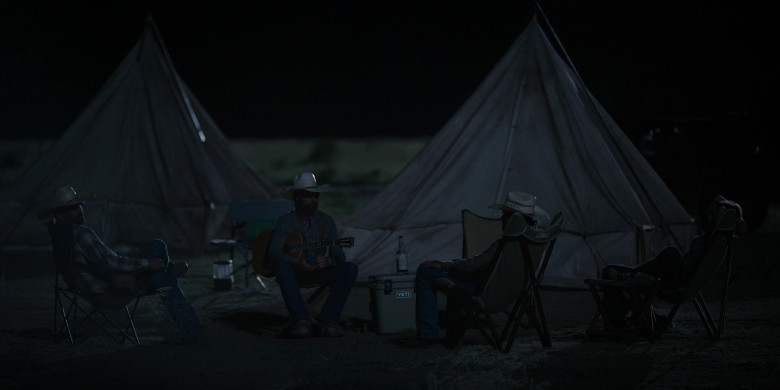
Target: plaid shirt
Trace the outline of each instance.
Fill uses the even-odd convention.
[[[94,231],[89,226],[82,224],[73,225],[74,242],[75,246],[74,260],[76,264],[87,264],[94,267],[108,271],[127,272],[133,272],[142,270],[149,267],[149,260],[141,258],[130,258],[118,255],[113,250],[106,246]],[[82,268],[77,266],[77,277],[80,281],[80,287],[86,291],[97,292],[105,292],[109,287],[109,283],[98,275],[87,272],[86,267]]]

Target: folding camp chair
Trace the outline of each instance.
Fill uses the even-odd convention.
[[[112,338],[116,343],[121,343],[127,340],[136,344],[140,344],[133,318],[141,295],[129,295],[125,297],[110,297],[99,294],[88,294],[77,289],[59,285],[59,282],[55,282],[55,319],[54,326],[58,333],[65,333],[72,344],[76,344],[77,330],[86,328],[86,324],[90,323],[94,326],[89,333],[84,334],[82,340],[85,340],[87,336],[99,331]],[[59,272],[55,276],[55,281],[60,279]],[[127,307],[132,303],[132,309]]]
[[[463,241],[462,255],[464,259],[478,254],[488,248],[494,242],[502,236],[502,224],[500,218],[487,218],[476,214],[466,209],[461,210],[462,219]]]
[[[540,298],[539,286],[564,219],[564,213],[560,212],[553,218],[550,227],[532,228],[527,225],[522,215],[515,214],[510,218],[499,242],[499,247],[492,261],[492,269],[482,289],[466,299],[465,303],[461,307],[490,345],[504,353],[509,351],[520,326],[528,327],[534,326],[544,347],[551,347],[551,342]],[[437,288],[447,294],[449,299],[453,293],[452,282],[444,278],[437,280]],[[507,320],[499,334],[493,314],[504,313],[508,315]],[[523,323],[522,318],[528,315],[528,323]]]
[[[229,214],[232,222],[231,239],[213,239],[210,244],[229,249],[232,260],[235,255],[235,249],[238,248],[245,263],[233,270],[234,274],[243,269],[245,277],[245,288],[249,288],[249,280],[251,268],[252,257],[249,253],[253,250],[255,240],[262,231],[273,230],[279,217],[286,212],[293,210],[293,201],[287,200],[259,201],[255,200],[231,201],[229,207]],[[255,275],[257,280],[266,288],[259,275]]]
[[[682,303],[691,299],[710,338],[718,339],[723,332],[725,323],[725,306],[728,289],[729,277],[732,267],[732,249],[733,241],[736,236],[738,224],[741,219],[741,208],[735,203],[730,202],[719,205],[723,208],[716,217],[714,225],[707,235],[703,250],[696,261],[695,267],[683,286],[674,286],[659,278],[649,277],[634,277],[624,280],[586,279],[585,282],[589,287],[598,307],[589,325],[587,332],[589,337],[597,337],[606,335],[627,338],[638,336],[645,336],[651,341],[660,336],[668,329]],[[606,290],[611,288],[628,298],[632,315],[637,317],[629,324],[627,328],[617,326],[610,321],[604,299]],[[725,262],[727,275],[722,287],[719,320],[716,325],[702,294],[702,290]],[[672,307],[665,316],[657,316],[654,309],[656,299],[671,303]],[[599,326],[599,319],[603,319],[603,325]]]
[[[127,340],[136,344],[140,344],[133,318],[139,300],[143,293],[94,293],[83,291],[76,287],[78,283],[73,272],[73,245],[67,238],[56,232],[57,225],[52,220],[47,227],[52,238],[53,256],[55,267],[54,299],[55,298],[54,328],[57,333],[65,334],[72,344],[76,344],[77,336],[81,336],[81,341],[85,340],[88,336],[100,331],[116,342],[121,343]],[[134,284],[135,280],[135,274],[116,274],[115,278],[124,282]],[[87,333],[77,333],[84,329]],[[127,308],[132,302],[132,309]]]

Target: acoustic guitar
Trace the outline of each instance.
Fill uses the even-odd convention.
[[[315,250],[336,245],[346,248],[354,247],[354,237],[347,237],[313,242],[309,242],[304,236],[298,233],[291,233],[286,237],[283,251],[288,255],[295,259],[301,259],[310,250]],[[275,262],[268,258],[267,253],[274,230],[265,230],[258,235],[254,242],[252,259],[251,263],[255,273],[262,276],[271,277],[275,275]]]

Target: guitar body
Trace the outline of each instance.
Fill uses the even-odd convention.
[[[334,245],[345,247],[352,247],[354,244],[354,238],[350,237],[315,242],[311,243],[302,235],[298,233],[289,233],[286,238],[283,250],[291,257],[298,260],[305,256],[308,250]],[[254,242],[251,265],[256,274],[267,277],[273,277],[275,274],[275,263],[267,255],[273,233],[273,230],[265,230],[258,235]]]
[[[308,240],[302,235],[298,233],[291,233],[286,237],[285,242],[284,251],[290,256],[296,259],[300,259],[306,254],[306,250],[298,249],[304,247],[308,244]]]

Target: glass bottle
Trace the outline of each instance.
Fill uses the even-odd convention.
[[[399,238],[399,243],[398,250],[396,253],[396,258],[397,272],[401,273],[402,272],[408,272],[407,252],[406,251],[403,240],[402,234]]]

